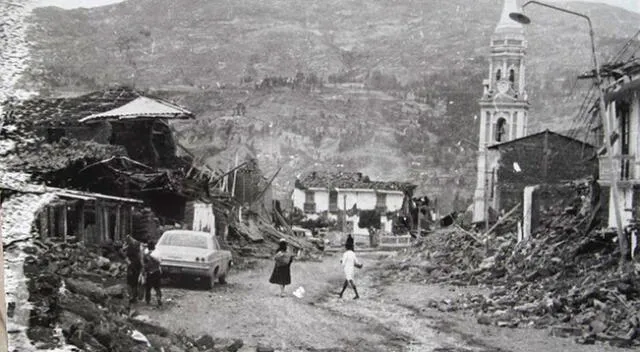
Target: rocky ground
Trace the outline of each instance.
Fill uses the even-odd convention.
[[[252,268],[232,273],[227,285],[215,287],[212,292],[179,285],[165,288],[164,293],[168,302],[162,309],[142,305],[139,312],[155,323],[169,329],[183,330],[197,336],[206,334],[227,340],[240,338],[243,342],[241,351],[398,351],[590,351],[614,351],[618,349],[600,344],[593,346],[577,345],[572,339],[551,337],[548,330],[523,327],[508,329],[478,324],[467,312],[444,312],[431,306],[432,300],[454,300],[459,294],[467,292],[482,293],[478,288],[458,288],[454,286],[416,283],[394,283],[381,280],[381,264],[397,260],[386,253],[364,252],[360,254],[366,268],[359,272],[357,280],[362,299],[352,301],[352,292],[347,292],[344,299],[337,299],[337,293],[342,282],[338,254],[325,257],[322,262],[296,262],[292,267],[292,285],[288,287],[288,296],[283,298],[278,296],[279,289],[267,282],[273,265],[270,261],[257,260]],[[304,287],[305,295],[300,299],[291,293],[300,287]]]

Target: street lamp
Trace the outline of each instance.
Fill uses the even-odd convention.
[[[593,27],[590,18],[586,15],[537,1],[531,0],[524,3],[522,7],[522,11],[530,4],[534,4],[577,16],[587,20],[589,27],[589,31],[593,64],[595,67],[595,82],[597,86],[599,94],[599,112],[602,122],[605,134],[605,138],[604,145],[611,171],[611,175],[610,179],[614,205],[614,210],[619,244],[621,252],[621,260],[625,261],[627,250],[627,242],[622,229],[622,222],[619,207],[619,199],[616,175],[614,167],[614,161],[610,143],[609,145],[610,131],[609,120],[605,114],[606,106],[602,86],[602,80],[600,72],[600,68],[596,53]],[[508,15],[512,20],[525,25],[531,22],[530,18],[526,16],[523,12],[513,12]]]

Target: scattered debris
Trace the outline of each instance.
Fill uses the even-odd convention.
[[[201,350],[206,350],[218,345],[211,336],[203,336],[197,339],[173,333],[161,327],[157,326],[146,317],[130,312],[124,281],[126,274],[126,267],[123,261],[118,259],[118,254],[105,252],[103,257],[89,250],[81,243],[69,243],[44,240],[39,242],[25,261],[24,270],[29,280],[29,297],[32,307],[28,331],[29,338],[37,344],[55,347],[56,343],[55,329],[59,328],[65,341],[83,350],[104,351],[146,351],[150,348],[180,351],[185,351],[195,347]],[[242,346],[241,340],[231,342],[228,346]]]
[[[636,264],[634,270],[619,270],[618,265],[620,255],[615,232],[593,230],[593,208],[585,207],[588,197],[581,197],[580,186],[576,186],[575,198],[560,201],[542,211],[541,224],[528,240],[517,242],[517,217],[506,216],[484,235],[472,233],[456,226],[429,235],[408,252],[395,259],[383,269],[383,278],[399,277],[404,280],[461,285],[485,285],[492,290],[489,295],[467,294],[446,302],[432,302],[432,307],[444,311],[471,310],[476,313],[478,323],[507,327],[524,327],[549,328],[554,336],[574,336],[580,344],[600,341],[617,346],[637,346],[640,332],[640,285],[638,281],[640,265]]]

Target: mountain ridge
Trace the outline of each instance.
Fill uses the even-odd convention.
[[[248,0],[233,2],[194,0],[138,0],[92,9],[62,10],[44,7],[35,11],[30,35],[32,62],[22,83],[47,95],[66,90],[92,90],[114,83],[164,90],[165,97],[182,104],[200,116],[195,123],[177,126],[184,144],[216,163],[215,153],[228,150],[221,165],[233,162],[236,149],[257,155],[263,169],[272,174],[281,165],[283,169],[275,183],[281,195],[291,189],[296,174],[313,168],[336,169],[349,167],[368,174],[373,180],[408,179],[420,185],[419,192],[440,195],[446,208],[453,202],[452,186],[459,190],[458,198],[469,199],[475,186],[475,147],[478,130],[473,116],[478,114],[483,79],[488,75],[489,42],[502,8],[502,0],[480,0],[469,3],[461,0],[339,1]],[[528,45],[526,61],[531,133],[541,129],[566,130],[586,125],[573,123],[590,82],[575,82],[575,76],[591,67],[587,25],[566,15],[532,6],[526,12],[535,22],[525,28]],[[592,15],[601,61],[617,52],[627,40],[640,15],[593,3],[570,3],[569,8]],[[267,78],[298,79],[300,83],[293,90],[288,86],[259,86]],[[246,105],[247,116],[215,121],[231,114],[237,103]],[[260,130],[265,123],[277,126],[266,132]],[[265,121],[246,122],[251,118]]]

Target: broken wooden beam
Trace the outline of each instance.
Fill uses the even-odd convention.
[[[487,236],[501,224],[506,220],[520,207],[521,203],[518,203],[518,204],[502,217],[487,231],[480,237],[484,237],[483,238]]]

